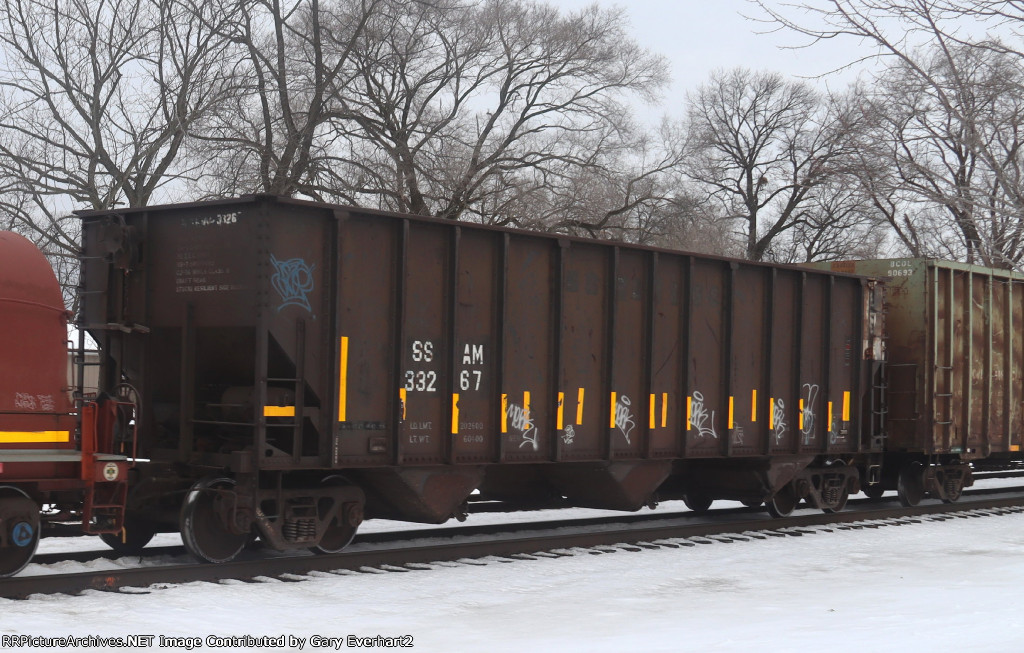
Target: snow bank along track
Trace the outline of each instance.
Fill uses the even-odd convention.
[[[538,557],[560,557],[662,548],[681,548],[703,544],[726,543],[827,532],[1024,513],[1024,488],[974,491],[959,504],[936,503],[907,508],[897,506],[895,501],[865,501],[859,510],[832,514],[815,512],[795,515],[785,520],[770,519],[753,510],[725,510],[697,519],[683,513],[655,519],[651,514],[607,518],[381,533],[361,537],[364,543],[374,542],[373,548],[330,555],[267,555],[254,551],[232,562],[218,565],[173,562],[135,568],[15,577],[0,580],[0,597],[25,598],[35,594],[75,593],[89,589],[140,593],[172,584],[200,581],[242,580],[255,582],[267,578],[298,582],[308,574],[331,573],[335,574],[401,572],[426,569],[451,563],[477,565]],[[154,548],[153,554],[184,554],[180,547]],[[100,552],[91,552],[92,559],[105,557]]]

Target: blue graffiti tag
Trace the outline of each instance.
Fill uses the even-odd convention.
[[[303,307],[308,311],[312,312],[307,296],[314,288],[314,278],[312,273],[315,268],[315,264],[309,265],[303,259],[295,258],[284,261],[279,261],[271,254],[271,261],[276,270],[271,280],[273,286],[284,300],[277,310],[281,310],[285,307],[291,305]]]

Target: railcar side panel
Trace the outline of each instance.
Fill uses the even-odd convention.
[[[560,456],[562,460],[596,460],[602,457],[607,430],[608,418],[603,409],[602,395],[606,387],[607,364],[604,353],[609,336],[608,305],[609,270],[607,249],[596,245],[575,244],[562,250],[564,258],[561,303],[562,312],[559,393],[561,404]]]
[[[787,270],[772,270],[771,299],[770,298],[772,324],[771,359],[768,372],[769,382],[766,395],[761,401],[765,402],[768,431],[767,452],[772,454],[795,453],[799,445],[794,423],[800,382],[797,366],[799,362],[798,353],[800,346],[803,304],[799,295],[799,273]]]
[[[400,328],[400,313],[405,304],[402,298],[405,261],[404,250],[408,239],[404,221],[381,221],[350,215],[339,221],[337,248],[338,262],[334,280],[338,294],[336,343],[329,349],[336,382],[331,398],[333,418],[337,425],[334,441],[334,466],[402,464],[406,445],[400,441],[401,425],[404,414],[399,395],[400,364],[405,355],[393,343],[405,340]]]
[[[509,236],[505,269],[502,366],[501,411],[502,460],[512,462],[539,461],[550,459],[555,421],[554,400],[557,391],[552,385],[554,314],[557,310],[555,276],[557,247],[551,240],[516,234]]]
[[[450,402],[450,356],[454,343],[450,341],[447,323],[451,284],[452,230],[440,225],[409,222],[403,285],[403,338],[397,345],[400,349],[401,389],[405,391],[405,406],[399,434],[403,461],[410,463],[444,463],[444,447],[451,434],[450,420],[445,424]]]
[[[727,418],[732,456],[757,455],[763,453],[768,445],[768,423],[766,407],[769,397],[767,380],[768,359],[774,347],[767,330],[771,316],[771,308],[766,298],[766,291],[771,278],[762,267],[741,266],[734,271],[733,325],[731,343],[733,358],[730,371],[733,388],[730,399],[732,405]]]
[[[497,392],[498,332],[499,319],[497,310],[499,293],[498,284],[502,239],[499,234],[456,228],[458,246],[457,301],[453,307],[455,314],[455,345],[450,354],[452,367],[455,371],[453,379],[451,430],[455,461],[468,463],[490,462],[497,459],[499,414],[492,399]]]
[[[687,270],[686,257],[675,255],[657,255],[654,277],[652,321],[651,372],[651,392],[654,408],[649,449],[652,458],[678,457],[683,451],[681,434],[685,434],[685,401],[684,368],[686,363],[688,335],[683,328],[686,318],[687,289],[685,275]]]
[[[870,411],[882,411],[882,406],[873,406],[866,400],[874,389],[868,386],[878,382],[864,371],[865,348],[870,348],[870,308],[861,285],[849,283],[836,283],[830,280],[828,308],[820,326],[826,335],[827,381],[820,389],[820,401],[813,403],[813,419],[823,444],[828,452],[854,452],[872,449],[869,439],[872,430],[863,425],[859,430],[853,428],[853,424],[870,425],[873,418]]]
[[[647,320],[647,308],[649,304],[649,269],[650,253],[616,248],[614,283],[611,293],[614,308],[613,325],[614,338],[608,351],[611,359],[611,390],[605,401],[608,408],[606,434],[610,441],[611,458],[641,458],[649,428],[651,409],[645,376],[648,346],[650,335]]]
[[[687,426],[686,455],[691,458],[724,455],[727,435],[727,390],[725,386],[727,345],[725,339],[729,332],[725,317],[727,304],[730,300],[730,291],[721,261],[692,258],[690,269],[690,293],[688,331],[690,346],[687,374],[688,384],[686,402]]]

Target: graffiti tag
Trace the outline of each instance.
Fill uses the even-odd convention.
[[[276,270],[271,279],[272,285],[282,298],[282,302],[277,310],[281,310],[287,306],[298,306],[312,312],[311,306],[307,297],[314,287],[314,278],[312,273],[316,266],[307,264],[303,259],[295,258],[284,261],[279,261],[271,254],[271,262]]]

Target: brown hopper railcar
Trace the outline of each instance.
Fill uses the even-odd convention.
[[[472,492],[510,502],[560,501],[564,504],[632,510],[678,494],[699,510],[720,497],[767,504],[774,514],[786,515],[802,497],[826,510],[840,509],[850,493],[882,479],[882,286],[867,277],[749,262],[263,196],[224,201],[83,213],[82,325],[101,347],[100,390],[129,387],[140,398],[139,458],[129,502],[127,546],[143,544],[153,532],[180,528],[189,550],[207,561],[229,560],[256,533],[274,547],[335,551],[346,545],[365,516],[438,523],[462,514]]]

